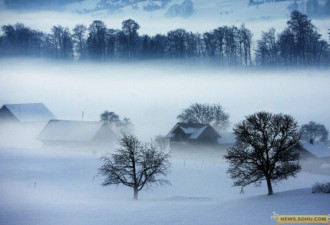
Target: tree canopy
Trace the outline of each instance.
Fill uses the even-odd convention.
[[[227,172],[234,181],[234,186],[240,186],[242,191],[245,186],[252,184],[257,186],[261,185],[262,181],[267,180],[268,196],[273,194],[272,182],[276,183],[282,180],[291,177],[295,177],[301,168],[299,164],[299,146],[300,136],[298,124],[292,116],[281,114],[275,114],[264,112],[260,112],[247,116],[246,119],[234,125],[234,132],[236,136],[236,141],[234,146],[228,148],[224,157],[228,162],[230,166]]]
[[[328,132],[324,125],[319,123],[313,122],[315,121],[311,121],[307,124],[302,125],[300,131],[302,135],[302,139],[311,143],[312,145],[315,141],[319,141],[326,144],[328,140]]]
[[[216,130],[225,129],[229,122],[229,114],[224,111],[223,107],[219,104],[204,104],[196,103],[191,105],[187,108],[182,111],[182,113],[177,116],[177,119],[182,122],[192,123],[196,123],[209,124],[215,128]]]
[[[121,184],[133,188],[134,194],[134,199],[138,199],[138,192],[146,187],[150,187],[154,185],[162,185],[169,184],[169,181],[164,178],[162,178],[167,176],[170,171],[169,155],[159,150],[151,143],[141,143],[134,135],[123,133],[119,141],[120,147],[116,149],[116,153],[103,156],[100,160],[104,163],[99,169],[99,174],[106,177],[102,185],[104,186]]]

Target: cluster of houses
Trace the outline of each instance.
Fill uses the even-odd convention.
[[[85,147],[99,145],[108,145],[113,143],[116,137],[114,131],[108,126],[102,122],[98,121],[81,121],[59,120],[54,115],[43,103],[30,103],[26,104],[4,104],[0,110],[0,124],[29,125],[33,126],[42,124],[40,132],[35,138],[40,141],[46,146],[61,146],[66,147],[81,146]]]
[[[54,115],[43,103],[29,103],[27,104],[4,104],[0,110],[0,124],[6,123],[15,124],[27,124],[44,123],[39,133],[35,138],[40,141],[46,146],[64,146],[68,147],[79,146],[94,146],[98,145],[105,146],[115,144],[117,137],[116,133],[110,126],[103,122],[99,121],[86,121],[58,120]],[[171,150],[176,149],[185,149],[190,146],[199,147],[211,147],[215,148],[232,145],[235,141],[235,136],[231,133],[224,133],[220,135],[213,127],[208,124],[184,123],[177,123],[169,132],[166,136],[169,141]],[[321,143],[302,143],[302,158],[317,158],[330,160],[330,149]]]

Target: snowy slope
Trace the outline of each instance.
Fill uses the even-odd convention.
[[[43,149],[24,149],[0,148],[0,224],[13,225],[26,225],[45,224],[52,225],[77,224],[81,225],[88,224],[172,224],[243,224],[276,224],[269,219],[274,211],[280,214],[329,214],[329,208],[330,194],[311,194],[311,186],[314,182],[329,179],[329,177],[308,174],[304,172],[300,173],[296,179],[291,179],[274,187],[275,195],[270,197],[266,195],[266,187],[256,188],[248,187],[243,195],[239,195],[239,188],[232,188],[232,182],[225,173],[227,166],[220,157],[197,159],[185,159],[174,157],[172,160],[173,166],[171,175],[167,178],[171,181],[172,186],[142,191],[138,202],[132,200],[132,191],[125,187],[100,187],[101,177],[95,177],[96,171],[100,164],[98,156],[90,153],[81,153],[59,152]]]
[[[199,18],[203,19],[208,18],[217,20],[238,21],[245,20],[243,21],[262,19],[287,18],[289,14],[288,6],[293,2],[289,0],[289,1],[272,2],[259,5],[249,6],[247,0],[214,0],[210,1],[198,0],[192,0],[195,10],[191,17],[192,18]],[[109,16],[114,15],[134,16],[160,18],[165,17],[166,13],[170,7],[176,4],[179,5],[183,3],[183,0],[172,0],[162,8],[150,12],[145,10],[146,5],[150,4],[150,1],[133,1],[135,4],[127,3],[125,4],[121,1],[112,4],[112,9],[99,3],[101,1],[89,0],[83,0],[83,1],[71,4],[66,7],[68,11],[83,13],[91,13],[100,12]],[[160,3],[154,0],[155,4],[159,4]]]

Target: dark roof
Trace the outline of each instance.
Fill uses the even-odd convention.
[[[105,128],[109,134],[114,135],[114,132],[108,127],[107,129],[105,126],[104,122],[84,121],[57,120],[51,120],[40,133],[38,139],[44,141],[68,141],[87,142],[92,141],[100,131],[103,128]]]
[[[207,129],[212,129],[218,136],[218,138],[222,137],[208,124],[187,123],[185,123],[179,122],[181,123],[177,123],[167,135],[167,136],[165,137],[170,138],[174,137],[175,134],[173,132],[177,129],[179,128],[180,129],[187,135],[189,135],[189,139],[195,140],[193,139],[198,139],[203,132]]]
[[[55,119],[55,117],[45,105],[41,103],[29,103],[25,104],[5,104],[1,109],[5,108],[15,117],[20,121],[23,122],[35,122],[48,121],[52,119]]]

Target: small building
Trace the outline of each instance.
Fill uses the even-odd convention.
[[[177,148],[184,147],[188,145],[213,147],[218,145],[218,139],[221,138],[217,131],[208,124],[185,123],[177,123],[166,136],[170,141],[170,147],[173,148]]]
[[[41,103],[28,103],[26,104],[6,104],[1,107],[0,112],[0,121],[3,122],[21,122],[25,123],[38,122],[47,122],[52,119],[55,119],[55,117],[45,105]]]
[[[76,147],[84,147],[103,146],[112,145],[116,139],[116,135],[109,126],[103,122],[85,121],[56,120],[51,120],[44,128],[39,135],[37,139],[41,141],[46,146]]]
[[[307,158],[314,159],[318,159],[324,161],[330,162],[330,148],[323,144],[324,143],[316,142],[312,143],[308,142],[303,142],[305,143],[301,143],[301,158],[304,159],[309,159]]]

